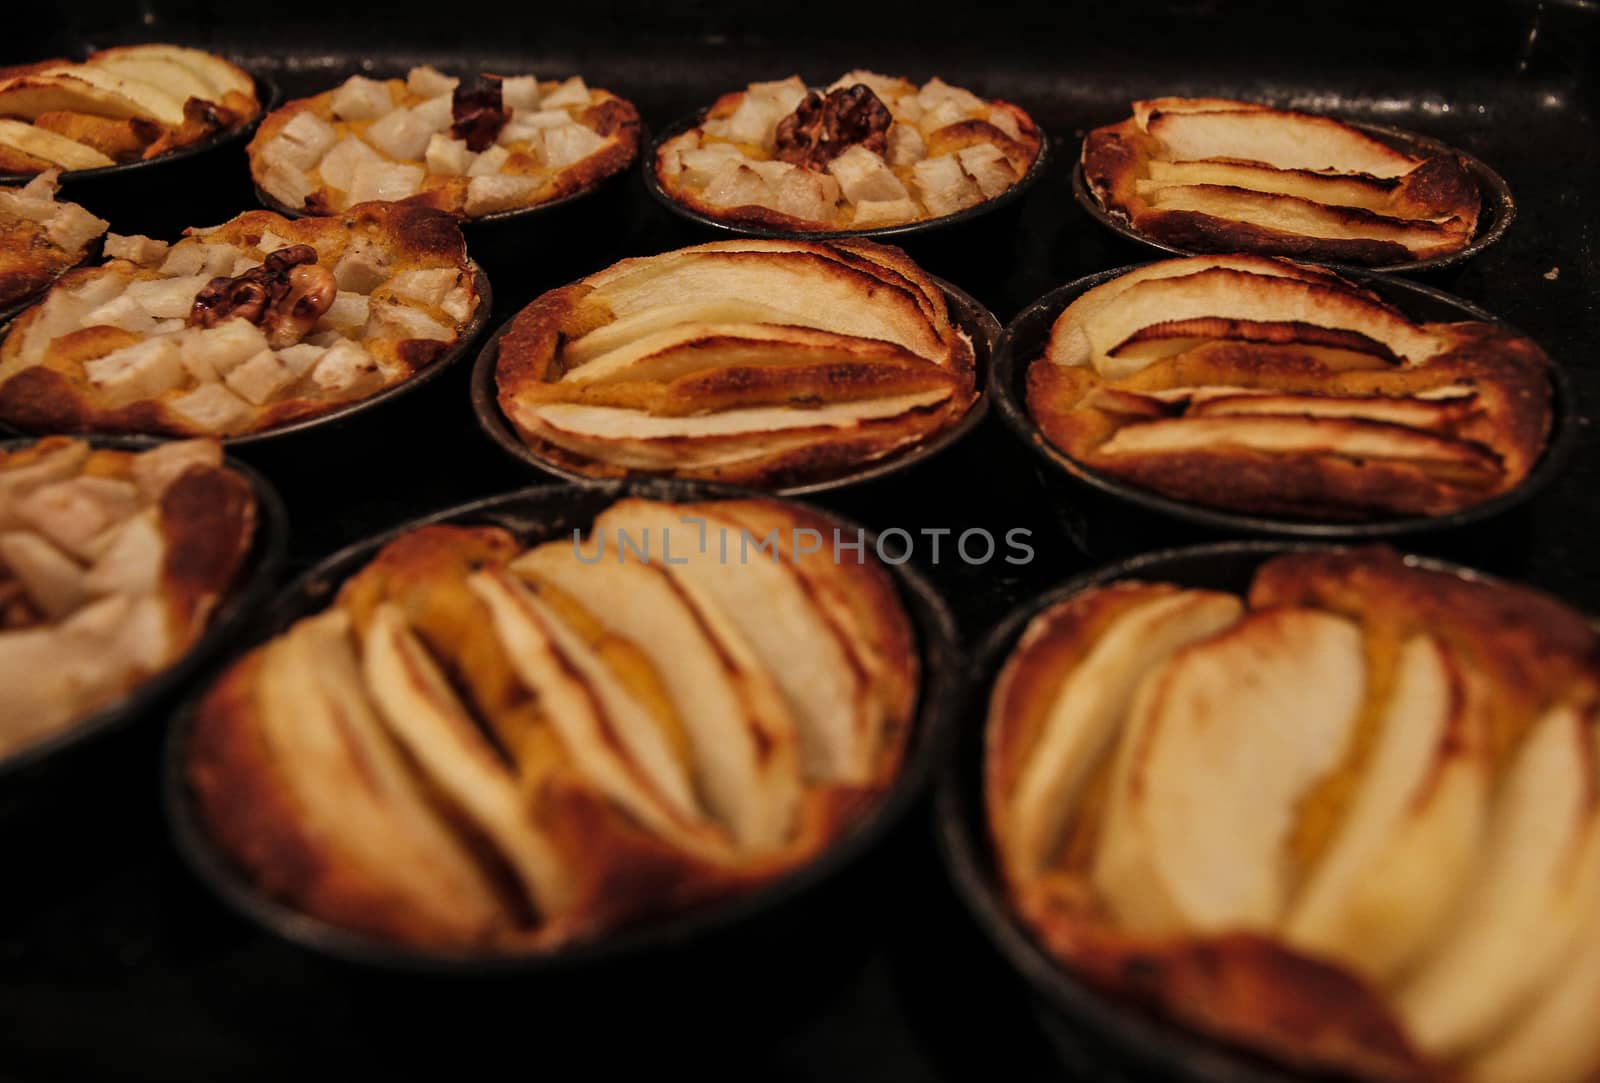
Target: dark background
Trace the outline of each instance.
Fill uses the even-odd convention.
[[[296,97],[328,88],[352,72],[402,73],[409,64],[584,78],[632,99],[656,128],[745,82],[797,73],[818,83],[858,66],[924,79],[932,75],[1024,105],[1056,141],[1052,170],[981,245],[912,252],[990,306],[1003,323],[1038,294],[1081,275],[1150,257],[1102,231],[1072,203],[1069,167],[1084,129],[1124,117],[1130,98],[1170,93],[1247,97],[1406,127],[1460,146],[1502,172],[1520,203],[1507,239],[1461,269],[1427,279],[1530,332],[1569,373],[1579,392],[1580,440],[1569,469],[1549,491],[1489,529],[1406,542],[1522,578],[1599,613],[1595,442],[1587,416],[1600,391],[1597,226],[1600,160],[1595,73],[1600,10],[1584,4],[1001,3],[665,4],[590,2],[522,4],[397,3],[374,7],[295,3],[86,3],[5,11],[0,64],[139,40],[172,40],[223,51]],[[638,1014],[600,1012],[586,1027],[545,1014],[551,989],[496,988],[492,1011],[480,996],[417,994],[397,983],[356,984],[239,923],[196,887],[166,847],[156,801],[155,719],[149,747],[130,753],[121,789],[66,794],[91,816],[69,823],[55,813],[9,817],[0,844],[0,1078],[169,1080],[439,1074],[476,1079],[493,1055],[516,1074],[566,1077],[574,1055],[590,1066],[627,1053],[662,1069],[763,1078],[897,1079],[1058,1078],[1069,1072],[1053,1058],[1025,998],[962,917],[931,858],[921,820],[877,860],[882,874],[853,921],[863,947],[743,1037],[727,1035],[719,1001],[685,954],[681,1001],[706,1003],[705,1024],[646,1042]],[[300,569],[341,545],[423,512],[538,481],[481,437],[467,403],[464,367],[339,437],[246,454],[282,488],[294,520],[293,564]],[[991,417],[968,441],[909,476],[818,499],[877,527],[1032,528],[1039,557],[1026,568],[927,567],[973,640],[1016,604],[1077,571],[1135,548],[1189,540],[1177,527],[1132,537],[1114,517],[1090,523],[1088,554],[1067,533],[1081,511]],[[531,232],[477,248],[496,287],[496,322],[545,289],[615,260],[693,241],[630,180],[615,222],[578,236]],[[152,208],[176,229],[203,199],[246,210],[251,199],[240,152],[204,191],[169,191]],[[758,1004],[792,981],[776,954],[769,984],[737,992]],[[818,945],[848,938],[836,924],[807,932]]]

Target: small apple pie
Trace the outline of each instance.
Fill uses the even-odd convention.
[[[632,104],[604,90],[588,87],[581,77],[541,82],[533,76],[485,76],[470,84],[429,67],[418,67],[403,79],[375,80],[355,75],[336,89],[288,103],[266,117],[249,147],[252,174],[260,189],[286,207],[314,214],[332,214],[369,200],[410,201],[470,218],[528,208],[580,192],[627,168],[637,156],[641,120]]]
[[[51,436],[19,450],[0,450],[0,757],[39,741],[110,705],[184,654],[204,631],[249,554],[258,510],[250,482],[224,465],[219,444],[208,439],[160,444],[146,451],[95,450],[82,440]]]
[[[1055,322],[1043,356],[1027,368],[1027,410],[1049,440],[1085,467],[1175,499],[1247,513],[1342,520],[1442,514],[1479,504],[1518,485],[1540,459],[1553,416],[1548,359],[1536,343],[1486,322],[1418,323],[1369,291],[1324,269],[1261,256],[1203,256],[1152,263],[1090,290],[1069,305]]]
[[[66,274],[42,301],[14,322],[0,349],[0,419],[29,432],[62,431],[237,436],[311,418],[402,383],[460,343],[481,302],[476,278],[455,219],[431,208],[385,203],[360,204],[338,217],[290,220],[266,211],[248,212],[217,228],[191,229],[174,245],[142,237],[110,237],[106,264]]]
[[[983,785],[997,863],[1012,905],[1046,950],[1091,985],[1124,996],[1189,1029],[1320,1078],[1491,1083],[1586,1083],[1600,1065],[1600,800],[1600,643],[1590,622],[1553,600],[1522,588],[1420,567],[1383,548],[1298,553],[1269,560],[1257,570],[1246,596],[1131,579],[1079,593],[1043,611],[1025,630],[992,690]]]
[[[84,170],[155,158],[250,123],[262,110],[253,77],[229,61],[197,49],[161,44],[123,46],[95,52],[82,63],[56,59],[0,69],[0,173],[40,173],[50,169]]]
[[[674,200],[700,213],[732,222],[792,230],[861,230],[906,224],[950,215],[1001,195],[1028,173],[1042,148],[1043,136],[1028,114],[1012,103],[986,100],[934,77],[919,88],[909,80],[854,70],[823,91],[811,90],[797,77],[752,85],[718,99],[695,127],[660,144],[653,167],[660,185]]]
[[[1394,147],[1361,130],[1328,117],[1273,109],[1259,104],[1216,99],[1164,98],[1135,102],[1132,118],[1088,133],[1082,150],[1084,182],[1103,207],[1153,240],[1184,250],[1203,252],[1253,252],[1369,265],[1398,264],[1448,255],[1469,244],[1477,228],[1481,197],[1478,185],[1458,154],[1440,153],[1421,156]]]
[[[650,257],[630,259],[539,298],[519,313],[500,342],[496,374],[500,408],[530,448],[559,467],[595,476],[653,473],[777,487],[816,482],[905,450],[956,423],[975,402],[974,348],[968,335],[951,322],[942,290],[898,249],[859,240],[833,243],[750,240],[711,243]]]
[[[201,819],[215,843],[264,892],[321,920],[376,939],[458,954],[544,950],[751,891],[814,858],[870,810],[896,778],[910,732],[919,674],[910,625],[888,574],[868,556],[840,560],[808,539],[831,534],[832,523],[794,506],[767,500],[678,504],[624,498],[602,512],[584,541],[568,536],[527,549],[502,528],[433,525],[399,536],[342,586],[332,607],[299,621],[234,664],[199,705],[186,771]]]
[[[87,258],[91,243],[104,234],[109,224],[77,204],[57,199],[59,170],[49,170],[21,188],[0,188],[0,319],[8,309],[44,291],[52,282]]]

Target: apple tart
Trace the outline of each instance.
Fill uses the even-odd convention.
[[[93,242],[103,235],[109,224],[75,203],[57,199],[59,171],[50,169],[21,188],[0,188],[0,319],[7,310],[43,291],[56,279],[86,259]]]
[[[262,110],[253,77],[229,61],[200,50],[163,43],[117,47],[96,52],[81,63],[55,59],[0,69],[0,173],[40,173],[50,169],[84,170],[155,158],[249,124]]]
[[[811,90],[797,77],[755,84],[719,98],[696,126],[661,143],[653,165],[658,182],[671,198],[694,211],[727,221],[791,230],[861,230],[900,225],[946,216],[1002,195],[1028,173],[1042,149],[1043,135],[1025,111],[1007,101],[989,101],[935,77],[919,87],[907,79],[853,70],[824,90]]]
[[[201,821],[216,844],[263,892],[324,921],[376,939],[432,950],[473,953],[543,950],[750,891],[815,857],[870,808],[896,777],[910,730],[919,672],[911,629],[890,578],[870,557],[840,560],[799,540],[833,524],[792,505],[759,499],[677,504],[623,498],[597,516],[590,533],[526,548],[500,527],[428,526],[397,537],[343,585],[330,608],[296,622],[231,667],[199,705],[186,768]],[[746,561],[740,547],[759,542],[768,548]]]
[[[208,440],[172,442],[141,451],[94,449],[82,440],[51,436],[18,450],[0,450],[0,758],[58,732],[118,699],[178,659],[194,644],[227,594],[251,547],[257,512],[254,492],[247,479],[224,466],[219,444]]]
[[[634,105],[604,90],[587,86],[581,77],[542,82],[533,76],[486,76],[471,84],[427,66],[412,69],[405,79],[374,80],[357,75],[333,90],[288,103],[266,117],[249,147],[252,174],[260,189],[289,209],[327,215],[370,200],[411,201],[470,218],[532,207],[578,193],[627,168],[636,158],[642,125]]]
[[[775,487],[819,481],[905,450],[956,423],[975,402],[974,347],[968,335],[952,323],[942,289],[899,250],[861,240],[826,243],[746,240],[705,244],[652,257],[629,259],[535,300],[517,316],[500,341],[496,375],[500,408],[533,451],[560,467],[596,477],[651,472]]]
[[[1596,630],[1587,620],[1551,599],[1518,587],[1415,565],[1382,548],[1282,555],[1258,567],[1245,596],[1131,579],[1088,590],[1055,604],[1031,621],[1002,670],[990,700],[983,790],[999,868],[1013,907],[1047,951],[1092,985],[1122,995],[1187,1028],[1314,1075],[1380,1080],[1469,1080],[1475,1083],[1582,1083],[1600,1072],[1600,743]]]
[[[1470,244],[1477,227],[1482,196],[1462,157],[1449,152],[1420,156],[1394,147],[1357,128],[1325,116],[1278,110],[1247,102],[1169,97],[1135,102],[1130,119],[1089,132],[1082,150],[1084,182],[1103,208],[1153,240],[1188,251],[1261,253],[1370,265],[1400,264],[1448,255]]]
[[[464,339],[480,305],[479,285],[456,221],[433,208],[372,202],[337,217],[291,220],[266,211],[248,212],[219,227],[190,230],[174,245],[142,237],[111,237],[104,265],[71,272],[56,283],[44,300],[16,320],[0,348],[0,419],[27,431],[83,431],[234,436],[260,432],[362,400],[414,376]]]
[[[1518,485],[1540,459],[1553,417],[1548,358],[1535,343],[1498,325],[1476,321],[1433,323],[1415,321],[1362,287],[1321,268],[1260,256],[1205,256],[1152,263],[1091,289],[1067,306],[1054,323],[1044,354],[1026,370],[1028,413],[1051,442],[1087,468],[1174,499],[1235,512],[1337,520],[1442,514],[1479,504]]]

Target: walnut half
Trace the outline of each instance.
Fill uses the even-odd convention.
[[[272,349],[286,348],[299,342],[331,306],[339,288],[331,271],[317,265],[317,251],[309,245],[294,245],[269,253],[262,265],[234,277],[222,276],[213,279],[197,293],[187,321],[188,326],[214,327],[230,319],[242,318],[262,328]]]
[[[820,170],[851,146],[860,145],[881,156],[887,149],[887,134],[893,119],[889,110],[868,86],[858,83],[851,87],[835,89],[825,96],[813,90],[777,127],[775,157],[799,166]]]

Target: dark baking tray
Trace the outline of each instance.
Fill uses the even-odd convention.
[[[411,0],[375,8],[284,0],[270,8],[155,0],[133,7],[79,0],[41,27],[0,35],[0,64],[122,41],[172,39],[227,51],[296,97],[330,85],[373,60],[388,70],[427,60],[450,70],[573,71],[634,101],[651,125],[688,114],[730,88],[794,73],[821,82],[859,65],[924,79],[936,74],[1023,105],[1056,143],[1051,168],[1015,207],[1009,231],[972,249],[918,254],[925,266],[970,291],[1004,322],[1041,294],[1083,275],[1150,258],[1085,215],[1072,198],[1070,165],[1085,130],[1126,116],[1131,99],[1165,93],[1256,97],[1419,132],[1471,153],[1499,171],[1518,198],[1518,218],[1503,240],[1464,265],[1428,280],[1527,331],[1568,367],[1580,420],[1570,467],[1538,497],[1503,518],[1502,541],[1465,562],[1525,580],[1600,612],[1600,458],[1587,416],[1600,386],[1593,344],[1600,340],[1600,253],[1592,239],[1600,179],[1600,11],[1565,0],[1477,5],[1470,13],[1442,0],[1295,5],[1257,0],[1063,5],[1032,0],[955,4],[894,0],[824,11],[718,0],[599,0],[469,14]],[[396,1023],[358,997],[310,1005],[320,974],[215,904],[181,867],[165,838],[153,769],[138,801],[105,816],[95,860],[50,848],[10,866],[0,901],[0,1077],[13,1079],[216,1080],[487,1075],[481,1031],[511,1025],[526,1035],[526,1054],[508,1069],[571,1078],[574,1067],[549,1060],[538,1015],[514,1012],[454,1028]],[[873,856],[900,886],[860,960],[779,1019],[763,1041],[730,1051],[714,1019],[685,1039],[691,1050],[646,1047],[656,1071],[710,1078],[907,1081],[1110,1079],[1099,1063],[1065,1072],[1018,982],[958,905],[939,867],[929,832]],[[296,523],[291,558],[302,569],[348,543],[426,511],[527,485],[527,474],[481,434],[469,402],[467,371],[460,365],[384,411],[383,436],[261,460]],[[951,603],[970,642],[1016,605],[1089,566],[1069,538],[1029,455],[992,415],[921,475],[821,494],[816,501],[874,527],[1030,529],[1033,561],[972,567],[923,551],[915,558]],[[616,261],[707,238],[661,210],[635,182],[613,232],[479,256],[495,285],[497,322],[538,294]],[[633,1018],[597,1018],[593,1049],[637,1044]],[[229,172],[241,210],[254,202],[242,153]],[[686,964],[682,996],[695,996],[697,972]],[[182,222],[185,192],[162,209]]]

